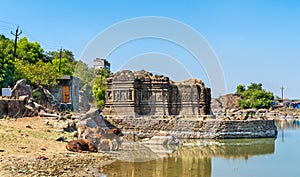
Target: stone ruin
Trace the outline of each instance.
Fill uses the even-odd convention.
[[[211,92],[210,88],[206,88],[203,82],[197,79],[190,79],[180,82],[174,82],[167,77],[162,75],[155,75],[149,72],[143,70],[135,72],[125,70],[116,73],[107,79],[106,103],[102,114],[111,116],[116,115],[121,116],[126,115],[135,117],[144,115],[151,116],[155,115],[159,116],[184,115],[191,115],[195,116],[202,115],[207,115],[211,113],[210,103],[211,105]]]
[[[69,109],[58,101],[54,95],[50,91],[46,89],[39,85],[36,89],[32,90],[31,86],[26,84],[26,79],[20,79],[13,88],[11,92],[11,97],[0,97],[0,118],[13,118],[28,117],[37,116],[58,117],[63,118],[63,114],[69,112]],[[80,102],[79,106],[79,110],[83,112],[87,112],[90,108],[88,101],[84,93],[79,92],[79,98]]]
[[[216,115],[221,114],[223,114],[227,112],[225,111],[235,110],[239,110],[238,103],[238,99],[239,99],[242,97],[236,94],[227,94],[222,96],[221,96],[218,98],[213,98],[211,101],[211,107],[212,113]]]

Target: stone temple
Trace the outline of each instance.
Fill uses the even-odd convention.
[[[206,115],[210,114],[211,110],[210,106],[211,102],[211,92],[210,88],[206,88],[203,82],[197,79],[190,79],[179,82],[174,82],[167,77],[160,75],[155,75],[149,72],[143,70],[135,72],[125,70],[116,73],[107,79],[106,103],[103,112],[104,115],[119,115],[142,116],[146,115],[149,116],[156,115],[160,116],[165,115],[165,116],[178,115]]]

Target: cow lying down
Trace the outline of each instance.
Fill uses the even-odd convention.
[[[89,141],[91,140],[85,139],[78,139],[80,140],[75,140],[71,141],[66,145],[66,149],[70,151],[79,152],[97,152],[97,148]]]
[[[93,152],[97,152],[97,150],[119,150],[120,147],[122,142],[123,142],[122,137],[124,136],[122,132],[119,128],[111,128],[113,129],[107,128],[91,128],[84,126],[79,126],[77,130],[78,132],[78,138],[84,138],[82,139],[74,140],[70,142],[66,145],[67,150],[78,152],[88,151]]]

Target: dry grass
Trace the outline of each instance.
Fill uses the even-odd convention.
[[[1,156],[6,155],[15,155],[17,152],[19,155],[31,153],[46,152],[44,151],[57,152],[61,152],[65,151],[65,143],[55,141],[57,137],[62,136],[71,136],[64,133],[59,133],[51,126],[45,124],[45,118],[35,117],[33,118],[23,118],[15,120],[13,119],[8,120],[0,121],[0,149],[4,150],[4,152],[0,154]]]
[[[47,118],[40,117],[11,119],[8,120],[0,119],[0,176],[14,176],[18,175],[25,176],[75,176],[71,174],[85,174],[92,171],[86,167],[96,167],[102,162],[110,159],[110,157],[102,153],[89,153],[83,154],[70,152],[65,149],[66,142],[59,142],[55,140],[61,136],[65,136],[69,141],[73,139],[70,133],[60,132],[53,128],[53,124],[58,120],[49,120],[49,125],[44,124]],[[47,157],[49,160],[40,160],[39,157]]]

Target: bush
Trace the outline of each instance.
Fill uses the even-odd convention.
[[[271,103],[274,99],[274,96],[272,92],[269,92],[263,89],[262,90],[262,85],[260,82],[259,84],[255,83],[251,83],[251,85],[247,87],[247,89],[244,88],[246,87],[242,85],[238,85],[237,88],[236,94],[240,95],[241,97],[242,98],[238,100],[238,106],[241,108],[247,109],[250,108],[255,108],[259,109],[262,108],[266,108],[270,107]]]

